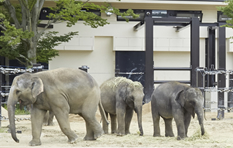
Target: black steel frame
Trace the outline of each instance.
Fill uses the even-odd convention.
[[[154,88],[154,83],[162,83],[167,81],[162,80],[158,81],[154,81],[154,70],[179,70],[184,71],[182,70],[190,71],[190,81],[179,81],[183,83],[188,83],[195,87],[201,87],[203,83],[201,74],[196,72],[196,70],[199,66],[199,52],[200,26],[207,26],[209,31],[208,52],[208,67],[211,68],[211,65],[215,65],[215,49],[214,51],[215,43],[215,34],[214,29],[218,28],[218,54],[219,52],[218,59],[218,64],[220,69],[225,69],[226,67],[225,61],[226,57],[225,53],[226,53],[225,27],[220,27],[223,23],[201,23],[197,17],[191,18],[177,18],[173,17],[163,18],[152,18],[152,10],[145,10],[145,18],[143,22],[141,22],[134,26],[134,30],[136,30],[140,27],[145,23],[145,81],[144,91],[145,95],[145,102],[147,103],[151,101],[150,98]],[[190,36],[191,42],[190,49],[190,58],[191,60],[190,67],[154,67],[153,62],[153,27],[154,25],[177,26],[178,30],[190,24]],[[218,87],[225,87],[225,76],[221,74],[218,78]],[[219,93],[219,102],[218,106],[219,108],[224,105],[224,93]],[[224,112],[221,112],[221,115],[224,116]]]
[[[221,26],[225,24],[226,23],[219,23],[219,26],[217,31],[218,33],[218,45],[217,49],[218,55],[218,68],[221,70],[226,70],[226,38],[226,28],[224,27],[219,27]],[[226,87],[226,78],[224,74],[219,74],[218,77],[218,86],[219,88],[223,88]],[[218,95],[218,108],[224,108],[224,93],[219,92]],[[224,110],[218,110],[218,117],[219,119],[224,118]]]
[[[145,101],[146,103],[150,102],[150,98],[154,88],[154,83],[166,82],[164,81],[154,81],[154,70],[186,70],[190,71],[190,77],[191,77],[190,81],[182,81],[186,83],[191,83],[192,86],[197,86],[196,82],[197,83],[202,80],[200,76],[199,78],[200,80],[196,81],[196,67],[199,67],[199,30],[200,22],[198,18],[177,18],[173,17],[163,18],[152,18],[152,10],[147,10],[145,13],[145,46],[146,44],[145,57],[146,61],[145,62],[145,85],[144,89],[145,97]],[[191,26],[191,30],[190,28],[191,34],[191,51],[190,53],[191,65],[190,67],[180,68],[182,67],[174,68],[168,67],[158,68],[154,68],[153,65],[153,26],[156,25],[177,26],[184,27],[188,25],[189,23]],[[142,24],[141,22],[140,25],[136,25],[134,28],[135,29]]]

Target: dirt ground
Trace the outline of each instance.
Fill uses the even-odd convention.
[[[175,137],[167,138],[169,137],[164,137],[164,124],[163,120],[160,120],[160,125],[162,137],[153,137],[153,129],[152,118],[150,110],[150,104],[143,105],[143,124],[144,136],[139,136],[138,134],[139,132],[137,122],[136,114],[134,114],[133,120],[130,128],[131,134],[124,136],[120,137],[115,135],[110,134],[104,135],[99,138],[95,141],[83,141],[86,131],[85,127],[85,123],[83,119],[77,115],[70,115],[70,124],[72,129],[79,137],[78,141],[74,144],[69,144],[67,141],[67,137],[62,133],[56,120],[54,126],[43,126],[41,138],[42,145],[38,147],[222,147],[220,148],[229,147],[233,147],[233,113],[225,113],[225,118],[222,120],[212,120],[212,118],[216,118],[217,113],[206,112],[206,119],[204,123],[206,133],[204,136],[200,136],[200,129],[196,118],[192,119],[191,122],[188,133],[189,137],[184,140],[177,141]],[[11,137],[10,133],[7,133],[7,125],[10,123],[7,121],[2,121],[2,128],[0,128],[0,147],[28,147],[28,144],[31,139],[31,122],[27,120],[16,122],[16,127],[18,131],[22,131],[22,133],[17,134],[18,138],[21,141],[18,143],[14,142]],[[175,135],[177,135],[176,126],[173,120],[173,130]],[[18,115],[17,118],[29,117],[29,115],[26,116]],[[100,115],[97,111],[97,119],[100,120]]]

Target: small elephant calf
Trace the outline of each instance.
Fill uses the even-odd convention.
[[[143,91],[143,87],[141,83],[139,82],[133,82],[132,80],[122,77],[115,77],[106,81],[102,84],[100,88],[101,90],[101,101],[103,105],[104,110],[106,114],[110,114],[111,120],[111,127],[112,133],[117,133],[117,135],[121,136],[130,133],[129,129],[131,120],[133,115],[133,110],[137,113],[139,130],[140,131],[140,135],[143,135],[142,122],[142,103],[144,95]],[[103,128],[105,133],[108,133],[108,126],[105,121],[104,123],[103,121]],[[118,131],[117,128],[117,121],[118,123]]]
[[[189,124],[190,124],[191,116],[195,117],[195,113],[196,113],[198,118],[200,127],[201,127],[201,132],[203,136],[205,132],[204,130],[203,119],[203,105],[204,99],[202,93],[198,88],[194,88],[189,86],[185,84],[182,84],[178,82],[169,82],[160,85],[155,89],[152,95],[151,105],[153,122],[154,130],[154,137],[159,136],[160,136],[160,132],[159,121],[161,116],[164,120],[165,124],[165,136],[168,137],[172,137],[174,136],[172,128],[172,119],[174,118],[176,123],[178,136],[177,137],[178,140],[185,138],[187,135]]]

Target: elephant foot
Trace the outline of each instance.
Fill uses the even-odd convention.
[[[178,135],[177,140],[183,140],[184,138],[183,136],[183,138],[179,136]]]
[[[30,141],[29,144],[31,146],[37,146],[41,145],[41,141],[40,140],[36,140],[34,139]]]
[[[174,137],[174,134],[165,134],[165,137]]]
[[[161,135],[159,134],[153,134],[153,137],[161,137]]]
[[[95,140],[103,135],[104,132],[102,131],[97,133],[96,133],[93,135],[86,135],[84,138],[85,141],[90,141]]]
[[[130,134],[130,132],[128,131],[124,133],[126,134],[124,135]]]
[[[76,136],[76,137],[68,140],[68,143],[72,144],[76,143],[77,139],[78,141],[78,136]]]
[[[90,141],[97,140],[93,137],[95,136],[87,136],[87,134],[84,138],[85,141]]]
[[[102,129],[98,132],[95,132],[94,134],[94,138],[95,140],[100,137],[104,134],[104,131]]]
[[[54,126],[54,122],[51,122],[50,124],[49,122],[47,126]]]
[[[108,134],[108,130],[104,130],[104,134]]]
[[[117,136],[124,136],[126,134],[124,133],[117,133]]]

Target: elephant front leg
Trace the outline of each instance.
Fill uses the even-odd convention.
[[[46,111],[38,109],[35,107],[33,107],[31,111],[31,117],[32,133],[32,139],[29,144],[31,146],[36,146],[41,145],[41,141],[40,138],[42,129],[43,121]]]
[[[128,129],[130,129],[130,125],[133,115],[133,109],[129,108],[126,109],[125,123],[125,134],[130,134],[130,130]]]
[[[116,113],[117,112],[118,127],[117,135],[120,136],[126,135],[125,134],[125,110],[121,109],[117,109]]]
[[[178,136],[177,134],[177,140],[180,140],[186,137],[185,135],[185,131],[184,118],[184,113],[183,115],[182,111],[176,111],[175,115],[174,113],[174,117],[176,124],[177,128],[177,132]]]
[[[190,124],[191,118],[191,114],[187,113],[185,113],[185,118],[184,116],[185,120],[184,118],[185,130],[185,137],[189,137],[187,136],[188,130],[188,128]]]

